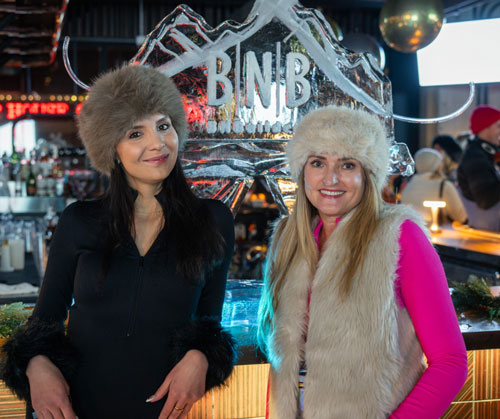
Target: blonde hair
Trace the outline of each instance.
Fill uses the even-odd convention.
[[[306,260],[309,266],[311,275],[314,274],[319,258],[319,254],[312,230],[313,217],[318,213],[306,197],[304,189],[304,174],[303,169],[299,176],[299,185],[297,192],[296,201],[289,216],[279,220],[275,227],[265,266],[265,286],[263,291],[259,309],[259,316],[258,339],[260,346],[265,349],[265,339],[274,330],[274,316],[278,309],[280,291],[286,280],[287,275],[297,258]],[[364,168],[365,182],[364,190],[360,203],[353,209],[353,213],[340,233],[343,237],[339,239],[346,243],[346,248],[350,250],[344,260],[331,275],[331,280],[340,272],[342,272],[340,284],[341,296],[347,299],[352,284],[378,226],[379,215],[382,204],[382,196],[378,191],[376,179],[373,173]]]
[[[445,179],[445,177],[441,171],[441,168],[439,168],[431,174],[429,178],[432,179]]]

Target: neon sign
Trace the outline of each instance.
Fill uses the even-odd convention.
[[[26,114],[35,115],[67,115],[70,110],[70,104],[63,102],[6,102],[4,104],[6,111],[6,117],[9,121],[20,117]],[[3,110],[0,106],[0,112]]]

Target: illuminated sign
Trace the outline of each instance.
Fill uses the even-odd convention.
[[[14,120],[27,114],[30,115],[47,115],[64,116],[66,115],[71,117],[80,114],[83,103],[81,102],[35,102],[11,101],[0,103],[0,118],[4,117],[8,120]]]
[[[35,115],[64,115],[68,114],[70,108],[69,104],[62,102],[5,102],[6,112],[6,117],[10,120],[18,118],[26,114]]]

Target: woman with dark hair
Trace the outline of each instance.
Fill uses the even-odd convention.
[[[235,355],[233,339],[220,326],[226,279],[234,242],[233,219],[228,208],[217,201],[198,199],[190,190],[179,162],[178,151],[187,136],[187,129],[181,97],[174,84],[158,70],[141,66],[126,66],[105,74],[96,80],[78,118],[79,133],[94,167],[110,177],[109,188],[102,199],[74,203],[63,211],[52,242],[45,275],[35,309],[26,327],[15,335],[3,346],[7,359],[1,375],[12,390],[30,403],[40,419],[107,418],[185,418],[194,403],[209,389],[222,384],[231,373]],[[68,314],[67,334],[62,325]]]
[[[380,119],[371,113],[340,106],[329,106],[312,111],[302,119],[287,147],[287,155],[292,176],[298,185],[296,201],[290,215],[279,220],[275,227],[267,261],[264,286],[259,313],[259,337],[267,353],[270,364],[268,419],[386,419],[437,419],[442,415],[464,383],[467,375],[467,355],[441,262],[426,234],[422,218],[408,206],[384,204],[381,193],[387,179],[389,163],[389,143]]]
[[[458,142],[451,135],[439,135],[432,140],[432,148],[441,153],[443,157],[441,169],[446,178],[451,181],[456,183],[457,179],[457,170],[463,151]]]

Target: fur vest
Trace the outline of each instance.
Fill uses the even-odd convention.
[[[307,262],[299,257],[293,262],[286,281],[280,292],[274,332],[268,338],[268,355],[271,364],[269,410],[269,419],[295,419],[297,414],[298,374],[302,359],[306,361],[307,371],[304,395],[304,419],[386,419],[404,399],[421,376],[425,368],[422,351],[407,310],[399,306],[395,298],[394,285],[398,263],[400,226],[408,218],[423,227],[422,220],[416,212],[403,205],[387,206],[383,208],[379,227],[369,246],[363,263],[356,274],[348,298],[342,302],[339,295],[338,275],[331,279],[331,275],[338,263],[346,258],[349,251],[338,238],[348,216],[341,220],[326,243],[313,278],[307,339],[304,344],[305,317],[309,284],[311,279]]]

